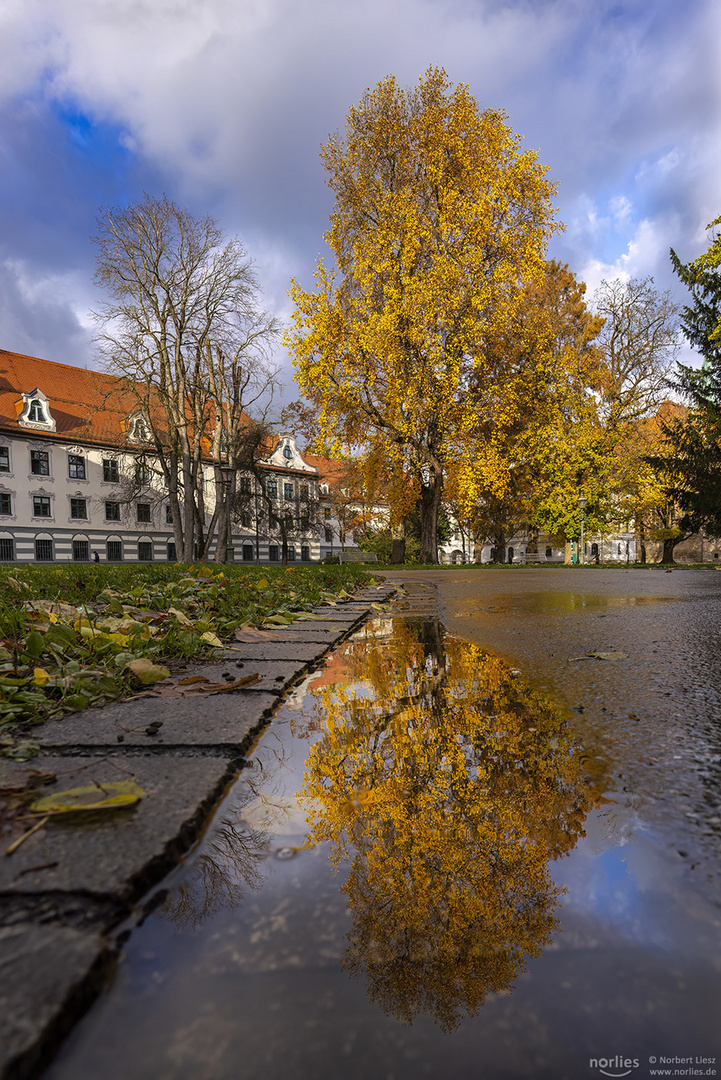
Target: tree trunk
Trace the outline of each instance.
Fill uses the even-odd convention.
[[[663,545],[662,563],[667,564],[665,563],[675,564],[674,551],[677,541],[673,538],[664,538]]]
[[[437,544],[437,525],[443,485],[443,472],[438,468],[431,465],[428,483],[424,483],[421,492],[420,508],[421,514],[421,533],[419,558],[421,563],[438,563]]]
[[[505,532],[498,532],[493,534],[493,564],[502,565],[506,562],[506,536]]]

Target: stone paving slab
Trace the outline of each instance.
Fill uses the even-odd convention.
[[[67,926],[23,924],[9,927],[0,927],[0,1075],[9,1079],[31,1075],[39,1060],[41,1047],[58,1040],[100,989],[113,955],[100,935],[84,933]]]
[[[42,795],[89,784],[133,779],[145,790],[145,797],[132,807],[86,815],[59,815],[27,839],[13,855],[0,858],[0,902],[12,894],[32,895],[48,891],[110,896],[128,905],[166,873],[193,839],[205,815],[238,770],[222,757],[183,758],[173,755],[125,756],[121,759],[39,755],[32,762],[33,768],[58,775],[55,784],[42,788]],[[11,780],[14,772],[27,772],[27,765],[13,764],[3,771],[3,781]],[[21,834],[20,828],[6,841],[5,846]]]
[[[203,676],[211,682],[223,683],[224,673],[236,680],[256,673],[261,679],[241,691],[243,695],[261,692],[273,693],[277,695],[283,692],[284,688],[306,672],[308,665],[301,661],[268,660],[264,661],[239,659],[237,653],[228,651],[225,661],[205,664],[195,664],[188,669],[187,676]],[[230,694],[231,699],[236,695]]]
[[[182,747],[204,747],[223,748],[230,754],[236,753],[258,725],[277,705],[277,694],[239,690],[230,693],[176,698],[145,698],[112,704],[99,709],[85,710],[58,721],[50,721],[33,733],[43,750],[88,747],[107,747],[146,748],[152,750]],[[156,733],[149,734],[146,730],[150,724],[162,724]]]
[[[225,654],[228,659],[253,660],[290,660],[301,661],[307,664],[316,661],[323,653],[327,645],[316,642],[292,641],[287,642],[279,641],[265,641],[254,643],[239,643],[235,646],[231,647],[226,646]]]

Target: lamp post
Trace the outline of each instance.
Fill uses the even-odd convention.
[[[235,469],[228,465],[221,465],[218,469],[220,476],[220,481],[223,491],[226,510],[226,548],[225,563],[232,563],[235,561],[232,543],[231,498],[233,480],[235,473]]]
[[[587,504],[587,498],[582,494],[578,496],[577,504],[581,512],[581,526],[580,535],[579,558],[579,564],[584,565],[584,537],[585,515],[585,508]]]

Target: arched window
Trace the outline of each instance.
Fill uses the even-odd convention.
[[[293,454],[290,446],[286,443],[283,450],[283,456],[288,460],[292,459]]]

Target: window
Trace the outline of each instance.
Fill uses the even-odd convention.
[[[333,531],[331,527],[326,526],[324,532],[325,530],[325,543],[332,543],[333,539]]]
[[[250,477],[244,476],[240,478],[240,487],[239,489],[241,494],[247,495],[251,494],[251,481]]]
[[[307,545],[301,545],[301,561],[306,561],[304,562],[310,561],[310,547]]]
[[[135,480],[137,484],[145,486],[149,484],[151,479],[151,470],[145,461],[141,459],[135,462]]]
[[[71,514],[71,519],[87,519],[87,500],[84,498],[71,498],[70,502]]]
[[[277,480],[273,479],[268,479],[266,482],[266,492],[269,497],[273,498],[277,497],[278,491]]]
[[[112,541],[108,540],[106,544],[106,557],[108,562],[122,562],[122,541]]]
[[[150,430],[145,418],[141,416],[137,416],[131,420],[129,426],[129,437],[135,441],[149,441],[150,437]]]
[[[329,486],[327,482],[324,482],[319,485],[319,489],[321,494],[329,494]]]
[[[14,544],[12,538],[0,538],[0,561],[14,561]]]
[[[139,503],[137,505],[137,521],[143,523],[151,523],[151,507],[150,503]]]
[[[243,561],[253,561],[254,557],[254,550],[252,544],[244,544],[242,547],[242,551]]]
[[[7,493],[0,493],[0,515],[12,515],[11,498],[11,494]]]
[[[51,502],[50,497],[42,496],[33,496],[33,517],[51,517]]]
[[[279,549],[278,545],[269,545],[269,561],[279,561]]]
[[[165,520],[166,524],[173,525],[173,519],[171,507],[169,504],[166,504],[165,509]]]
[[[30,422],[41,423],[47,423],[47,419],[43,405],[43,403],[38,399],[33,399],[30,404],[28,415],[28,419]]]
[[[106,482],[115,483],[119,482],[119,467],[117,459],[103,459],[103,480]]]
[[[35,559],[38,561],[52,561],[53,559],[52,539],[35,539]]]
[[[151,542],[138,542],[138,557],[140,561],[153,561],[153,546]]]
[[[294,545],[289,545],[287,550],[289,555],[287,555],[288,561],[295,561],[296,556],[295,549]]]
[[[45,451],[32,450],[31,453],[31,473],[34,475],[49,475],[49,453]]]
[[[68,455],[68,472],[69,478],[76,479],[86,479],[86,463],[84,457],[77,455]]]
[[[6,446],[0,446],[0,472],[10,472],[9,452],[9,448]]]
[[[546,551],[545,553],[547,558],[553,557],[552,556],[552,548],[550,547],[546,547]]]
[[[106,501],[105,506],[105,518],[109,521],[120,521],[121,516],[120,513],[120,502]]]
[[[324,510],[324,516],[325,520],[330,520],[331,516],[331,508],[327,507]]]
[[[308,533],[310,525],[310,521],[308,516],[302,516],[300,519],[300,525],[302,533]]]
[[[307,501],[309,497],[309,488],[307,484],[301,484],[299,490],[300,498],[305,501]]]
[[[172,562],[177,562],[176,547],[174,542],[168,542],[167,547],[167,561]]]
[[[250,529],[252,526],[252,516],[250,511],[246,510],[241,513],[241,526],[246,529]]]
[[[286,443],[283,450],[283,455],[286,460],[291,460],[293,455],[290,446]]]
[[[72,551],[73,561],[89,561],[89,542],[86,540],[74,540],[72,543]]]
[[[285,500],[293,500],[293,484],[286,482],[283,486]]]

